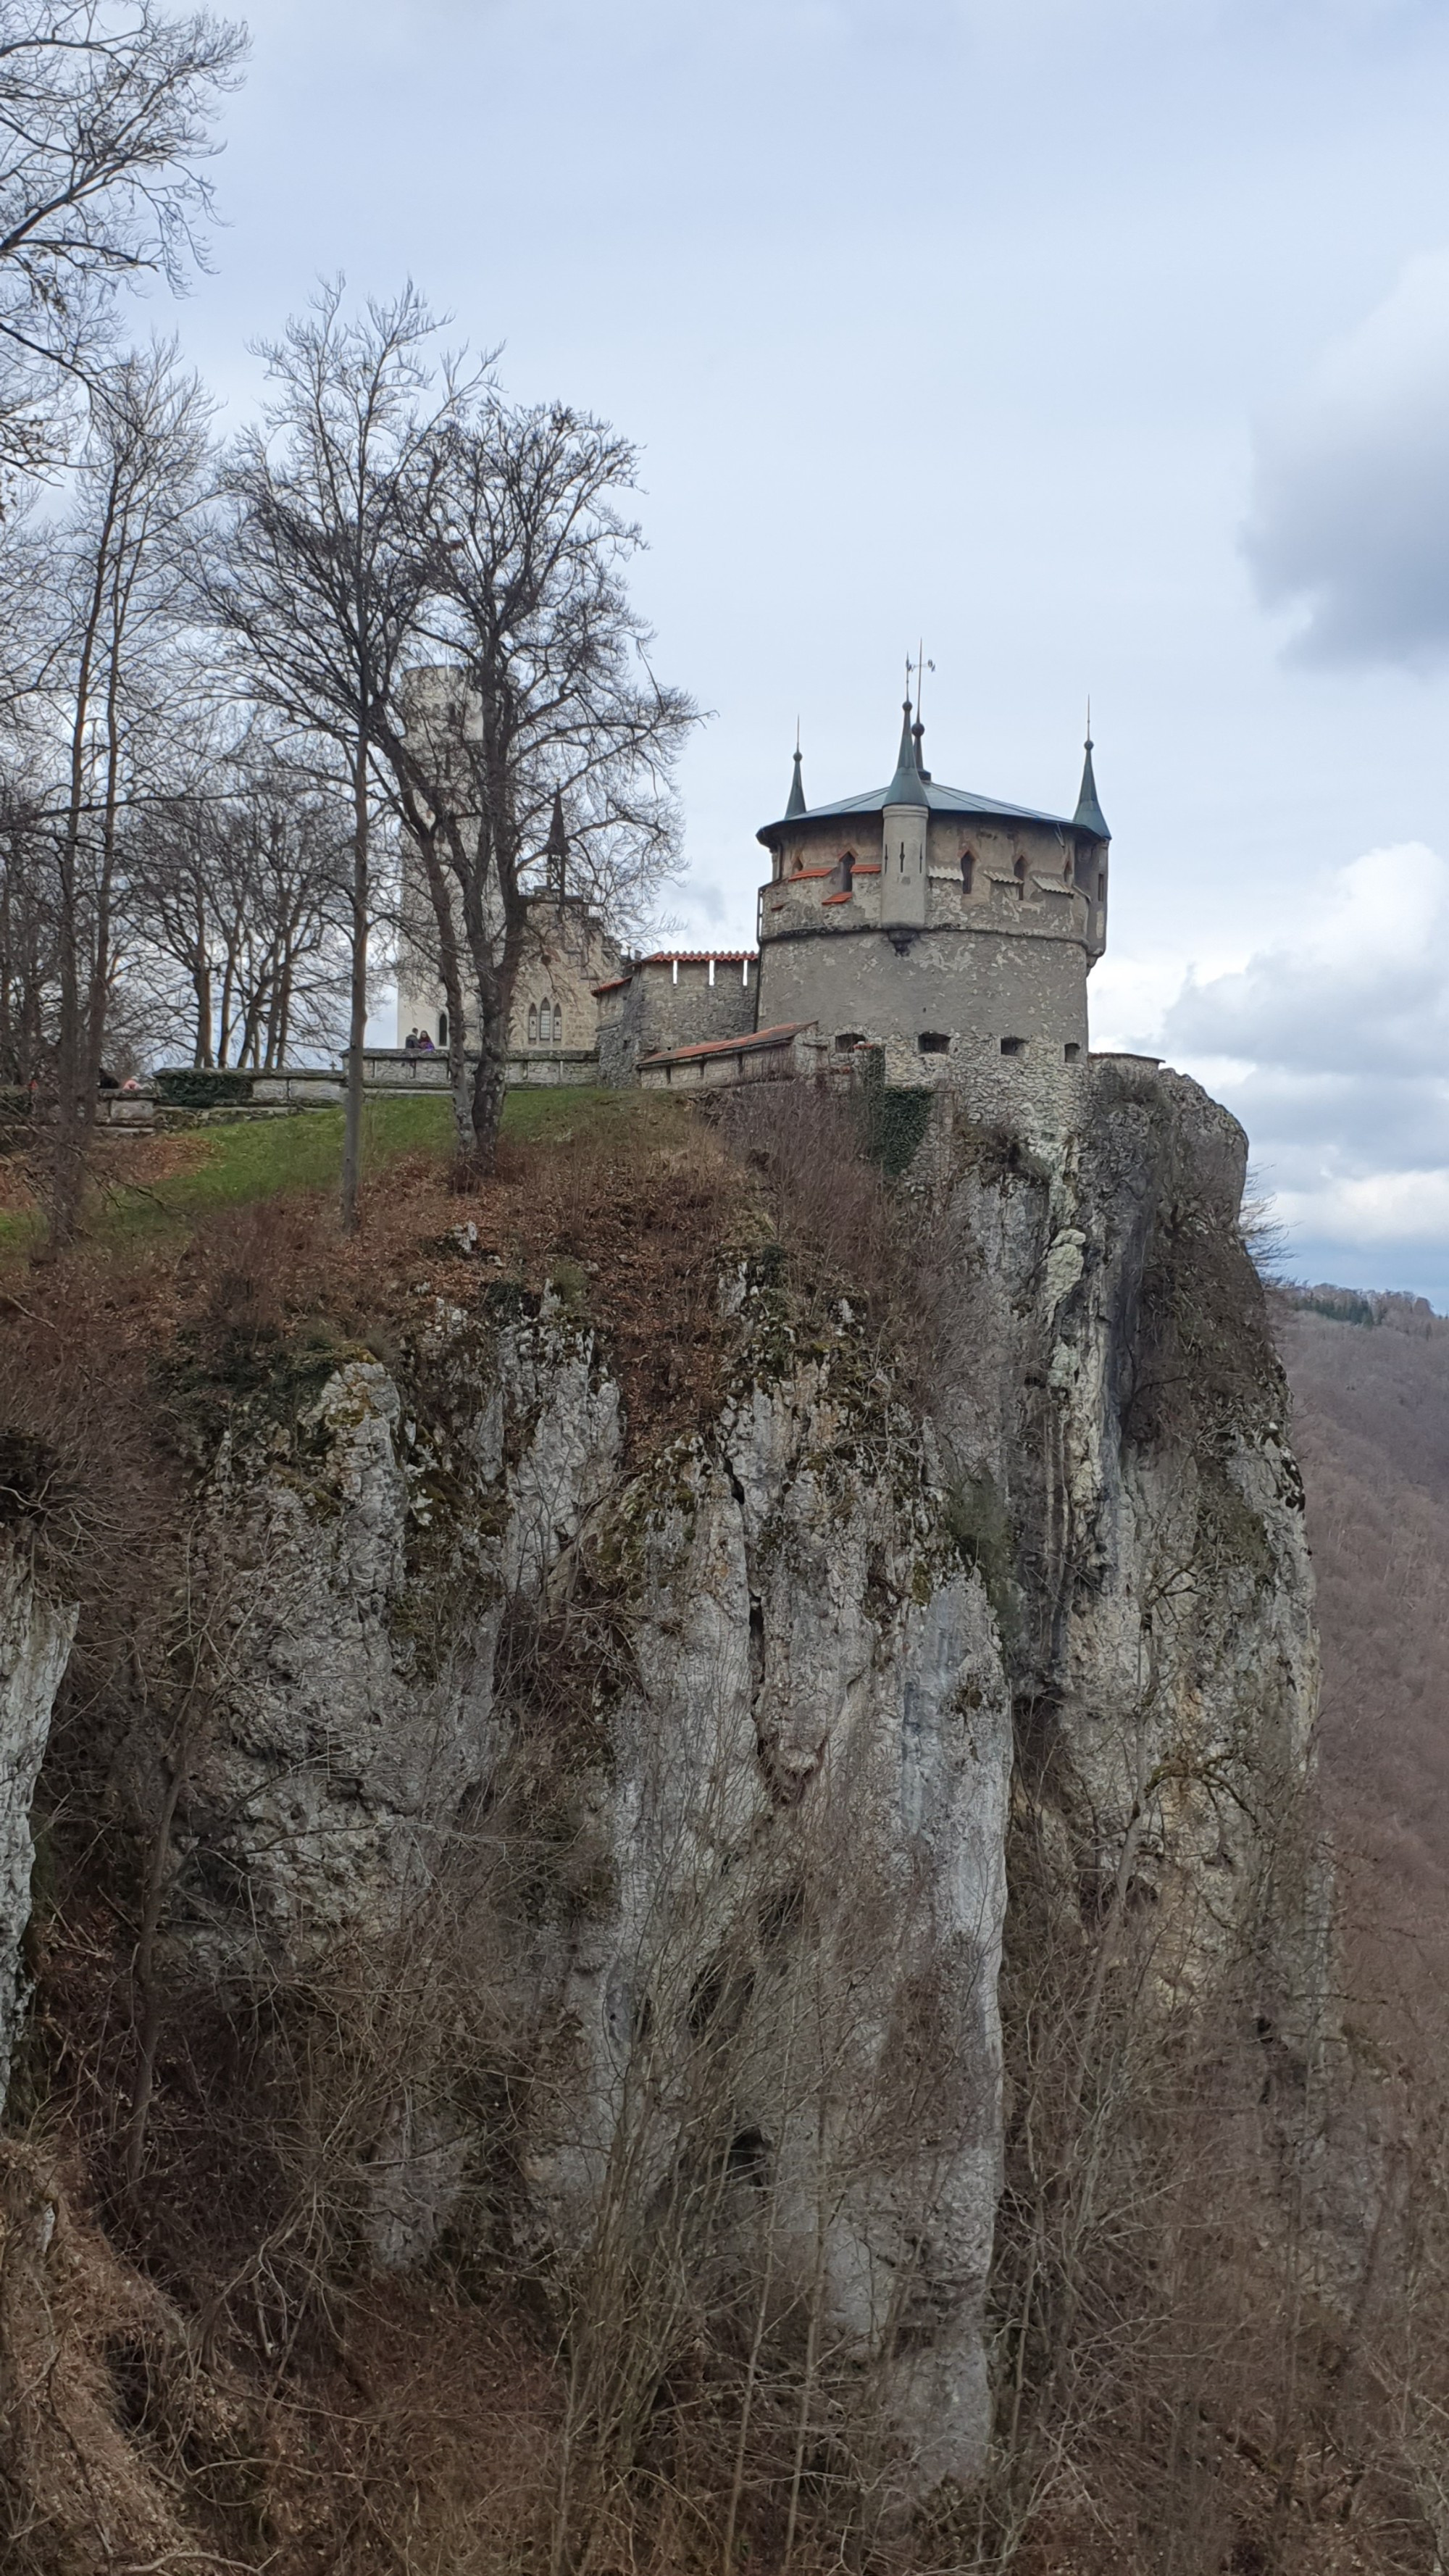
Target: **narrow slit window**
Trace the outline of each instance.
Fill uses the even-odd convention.
[[[538,1042],[538,1011],[536,1006],[530,1005],[528,1013],[528,1044],[533,1045]]]
[[[448,1043],[448,1015],[445,1009],[439,1014],[437,1023],[438,1035],[438,1045],[445,1047]]]
[[[968,849],[961,854],[960,867],[962,888],[963,894],[968,896],[973,892],[975,864],[975,854]]]
[[[556,1047],[562,1045],[563,1035],[563,1017],[561,1005],[555,1003],[553,1008],[552,1021],[552,1035],[553,1043]]]

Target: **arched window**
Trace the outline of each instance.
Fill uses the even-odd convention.
[[[444,1048],[448,1043],[448,1012],[444,1010],[438,1015],[438,1044]]]
[[[536,1006],[530,1005],[528,1013],[528,1044],[533,1045],[538,1042],[538,1011]]]
[[[851,892],[853,885],[853,874],[857,863],[854,851],[846,851],[840,862],[841,889],[846,892]]]
[[[969,896],[973,890],[975,861],[974,853],[969,849],[962,851],[960,862],[961,877],[963,894]]]
[[[561,1005],[555,1003],[553,1007],[552,1020],[552,1041],[555,1047],[562,1045],[563,1035],[563,1017]]]

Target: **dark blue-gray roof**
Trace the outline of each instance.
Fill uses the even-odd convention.
[[[1075,830],[1105,841],[1111,837],[1095,793],[1090,737],[1087,742],[1082,786],[1076,813],[1070,818],[1004,802],[938,784],[919,766],[924,729],[919,719],[912,724],[912,704],[906,697],[896,771],[886,787],[816,807],[804,805],[800,748],[796,748],[792,781],[785,814],[780,821],[762,826],[755,837],[768,847],[774,835],[799,824],[882,812],[890,806],[926,807],[932,813],[1047,824],[1062,831]]]
[[[923,777],[918,800],[934,813],[1029,821],[1072,829],[1074,819],[995,800],[972,792],[955,789]],[[886,787],[811,808],[761,828],[756,837],[763,841],[797,823],[882,812],[893,799],[894,779]]]

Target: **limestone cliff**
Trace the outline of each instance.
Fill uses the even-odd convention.
[[[25,1551],[0,1536],[0,2104],[4,2098],[24,1995],[22,1943],[30,1914],[33,1858],[32,1807],[36,1781],[47,1742],[53,1707],[74,1634],[77,1614],[50,1601],[36,1582]]]
[[[590,2275],[597,2334],[610,2314],[609,2262],[644,2280],[663,2344],[695,2299],[732,2315],[742,2351],[797,2333],[807,2408],[867,2382],[907,2493],[979,2466],[989,2425],[986,2299],[1004,2143],[999,1965],[1023,1817],[1051,1864],[1059,1927],[1150,1901],[1162,1926],[1154,1972],[1163,1995],[1190,1996],[1252,1931],[1265,2021],[1310,2047],[1312,1891],[1264,1903],[1262,1862],[1282,1800],[1305,1775],[1315,1686],[1311,1583],[1279,1374],[1236,1225],[1244,1141],[1191,1083],[1106,1058],[1080,1080],[1071,1117],[1007,1136],[959,1117],[922,1148],[945,1298],[934,1381],[914,1403],[848,1294],[807,1312],[770,1246],[720,1256],[732,1341],[723,1405],[643,1465],[627,1469],[608,1327],[571,1282],[537,1300],[500,1281],[469,1305],[424,1298],[407,1344],[385,1362],[359,1349],[238,1414],[210,1471],[213,1557],[232,1600],[227,1669],[186,1752],[169,1923],[170,1954],[214,1981],[299,1973],[351,1943],[403,1962],[429,1952],[425,1916],[444,1890],[470,1945],[463,2020],[486,1988],[509,2152],[435,2016],[373,2124],[364,2221],[379,2263],[417,2263],[445,2230],[486,2223],[566,2294]]]

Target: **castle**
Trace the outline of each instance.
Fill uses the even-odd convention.
[[[772,870],[758,897],[757,951],[663,952],[625,959],[593,912],[567,889],[567,846],[561,803],[555,799],[541,891],[531,899],[529,955],[514,998],[509,1077],[520,1082],[588,1080],[686,1090],[776,1075],[850,1073],[863,1050],[893,1086],[953,1085],[1007,1112],[1027,1088],[1039,1102],[1087,1054],[1087,975],[1105,947],[1110,833],[1096,793],[1089,733],[1076,811],[1061,817],[938,784],[923,761],[923,727],[906,698],[895,770],[886,786],[809,808],[798,749],[784,815],[758,831]],[[417,934],[405,947],[398,1020],[447,1038],[435,971]]]

